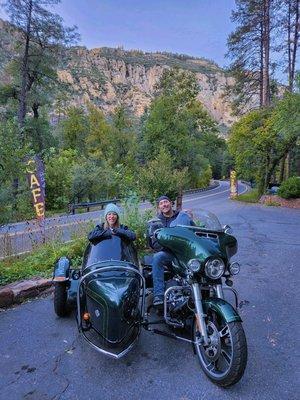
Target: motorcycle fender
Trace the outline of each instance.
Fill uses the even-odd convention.
[[[53,276],[53,281],[60,282],[65,281],[69,281],[70,261],[67,257],[62,257],[55,263],[54,267]]]
[[[218,298],[212,298],[210,299],[202,300],[203,308],[205,313],[207,313],[209,309],[210,309],[216,312],[216,314],[221,315],[227,323],[234,322],[242,322],[241,318],[237,312],[230,303],[229,303],[222,299]]]

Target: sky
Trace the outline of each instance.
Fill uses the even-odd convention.
[[[126,49],[138,49],[151,52],[156,51],[165,51],[184,54],[211,59],[222,67],[230,63],[225,58],[227,37],[234,27],[230,20],[231,11],[235,6],[235,0],[62,0],[60,4],[51,9],[62,16],[68,26],[77,25],[81,38],[80,44],[90,48],[107,46],[112,47],[122,46]],[[4,12],[0,9],[0,17],[5,18]]]

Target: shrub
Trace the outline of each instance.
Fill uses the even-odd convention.
[[[300,177],[294,177],[296,176],[288,178],[286,181],[283,182],[278,191],[278,195],[283,198],[287,199],[294,198],[299,198],[300,196]]]
[[[75,241],[63,244],[55,242],[48,243],[41,246],[36,249],[31,253],[27,255],[19,257],[11,257],[0,262],[0,285],[4,285],[11,282],[35,276],[44,277],[50,277],[52,274],[54,263],[60,256],[67,255],[73,260],[73,264],[82,256],[86,243],[86,238],[80,238]]]
[[[124,200],[122,205],[124,211],[124,215],[122,219],[122,222],[135,232],[137,236],[135,243],[138,251],[143,250],[147,247],[146,240],[146,235],[147,221],[153,217],[154,213],[153,209],[141,210],[139,209],[140,199],[136,194],[132,193],[126,200]]]

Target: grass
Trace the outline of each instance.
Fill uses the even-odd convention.
[[[54,263],[60,256],[67,255],[72,259],[73,265],[80,264],[82,255],[86,244],[86,236],[67,243],[51,242],[38,247],[34,252],[20,256],[7,258],[4,260],[0,261],[0,286],[19,280],[27,279],[31,277],[51,277],[52,275]]]
[[[238,196],[235,200],[240,201],[251,203],[257,203],[260,197],[260,196],[257,189],[254,189],[244,194]]]

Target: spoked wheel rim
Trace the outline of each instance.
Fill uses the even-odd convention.
[[[223,321],[219,324],[215,319],[208,322],[207,327],[208,336],[210,340],[210,344],[207,346],[200,344],[196,344],[196,351],[202,366],[208,375],[216,379],[222,379],[230,372],[233,361],[234,352],[231,332],[228,325]],[[195,331],[197,329],[195,323]]]

